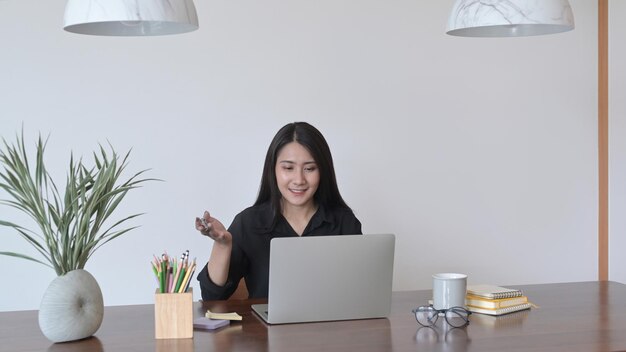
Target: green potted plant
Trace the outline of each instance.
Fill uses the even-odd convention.
[[[126,233],[136,227],[120,228],[125,222],[142,214],[134,214],[115,221],[107,221],[129,191],[152,179],[140,178],[146,170],[140,171],[123,181],[122,174],[127,165],[130,151],[122,159],[110,145],[110,152],[101,146],[98,152],[93,153],[93,166],[86,166],[81,159],[77,160],[71,154],[63,194],[49,173],[44,161],[45,143],[39,135],[36,145],[36,152],[33,159],[29,159],[23,135],[16,137],[15,143],[11,144],[4,139],[0,151],[0,188],[8,195],[8,199],[0,199],[0,204],[14,208],[29,216],[37,227],[36,231],[1,218],[0,225],[13,230],[36,249],[41,258],[5,251],[0,254],[34,261],[54,269],[58,276],[50,285],[44,294],[39,312],[39,325],[45,336],[53,342],[60,342],[80,339],[93,335],[101,325],[104,310],[101,290],[93,276],[84,269],[86,263],[96,250],[106,243]]]

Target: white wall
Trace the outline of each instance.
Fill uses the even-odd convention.
[[[394,232],[397,236],[394,290],[430,288],[430,274],[448,271],[468,272],[471,282],[514,284],[596,280],[597,267],[597,93],[596,86],[597,5],[594,1],[572,0],[577,30],[553,36],[503,39],[455,38],[443,34],[452,1],[384,1],[376,0],[314,1],[196,1],[201,23],[199,31],[179,36],[140,38],[111,38],[73,35],[60,30],[64,4],[62,0],[0,0],[0,102],[1,136],[9,139],[24,126],[29,141],[39,132],[50,136],[47,160],[62,181],[70,151],[87,158],[99,143],[111,142],[120,152],[133,148],[130,170],[153,168],[149,175],[166,180],[130,193],[118,216],[138,211],[147,213],[135,223],[143,226],[101,248],[87,265],[102,287],[106,305],[151,303],[155,284],[149,266],[150,257],[165,250],[177,254],[187,248],[204,263],[212,244],[193,230],[193,218],[207,208],[226,223],[255,200],[265,151],[276,130],[289,121],[307,120],[323,131],[333,150],[341,191],[369,233]],[[0,256],[3,278],[13,288],[0,290],[0,310],[36,309],[54,272],[40,265]],[[0,249],[34,253],[19,237],[2,227]],[[17,221],[23,218],[2,207],[0,217]]]
[[[621,0],[609,2],[609,130],[609,217],[609,278],[626,284],[626,259],[624,255],[626,248],[626,215],[626,182],[626,139],[626,102],[623,98],[626,93],[626,48],[626,25],[623,20],[626,15],[626,2]]]

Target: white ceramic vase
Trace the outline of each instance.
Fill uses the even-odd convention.
[[[87,271],[79,269],[69,272],[53,280],[44,294],[39,311],[39,321],[40,329],[47,338],[53,342],[64,342],[82,339],[93,335],[99,328],[102,322],[104,310],[102,292],[95,278]]]

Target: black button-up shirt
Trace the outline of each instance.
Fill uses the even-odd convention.
[[[227,281],[224,286],[218,286],[209,279],[207,265],[200,272],[197,278],[200,283],[203,300],[214,300],[227,299],[236,289],[241,278],[245,279],[250,298],[264,298],[268,297],[269,275],[269,263],[270,241],[276,237],[297,237],[298,235],[284,217],[280,216],[275,226],[272,227],[273,215],[269,202],[260,205],[247,208],[236,216],[228,230],[232,235],[233,241],[229,272]],[[339,235],[362,234],[361,223],[350,209],[344,208],[330,209],[320,206],[307,225],[301,236]]]

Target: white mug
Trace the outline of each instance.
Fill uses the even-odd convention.
[[[455,273],[441,273],[433,275],[433,307],[436,309],[448,309],[455,306],[465,307],[466,290],[467,282],[467,275]]]

